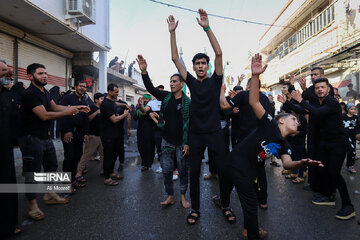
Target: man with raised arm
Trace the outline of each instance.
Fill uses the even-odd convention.
[[[258,201],[254,181],[260,169],[264,167],[265,160],[274,157],[281,158],[283,165],[285,169],[292,169],[299,168],[310,165],[319,166],[323,166],[320,162],[309,159],[304,159],[295,162],[291,160],[289,145],[284,138],[297,132],[298,122],[297,118],[291,114],[279,114],[274,118],[265,110],[260,101],[259,92],[259,75],[265,71],[266,66],[262,66],[262,57],[257,53],[252,59],[251,69],[252,73],[249,96],[249,103],[257,119],[257,129],[247,136],[243,141],[236,145],[235,149],[228,155],[226,162],[226,170],[231,179],[234,184],[240,200],[244,217],[244,229],[243,236],[249,239],[260,239],[266,236],[267,232],[263,230],[259,231],[257,213]],[[221,97],[222,105],[225,105],[226,99],[222,90]],[[229,103],[226,108],[231,108]],[[226,189],[230,191],[233,189]]]
[[[200,19],[197,17],[198,24],[203,28],[209,39],[215,54],[215,72],[209,79],[206,72],[209,68],[209,58],[206,54],[200,53],[196,54],[193,59],[193,69],[196,74],[196,78],[186,71],[180,60],[176,43],[175,31],[178,25],[173,16],[169,16],[167,20],[170,34],[172,59],[181,76],[185,81],[191,93],[190,120],[189,142],[190,160],[190,193],[192,209],[190,213],[187,217],[187,223],[191,225],[196,223],[200,215],[200,193],[199,180],[201,168],[201,160],[206,147],[208,148],[215,160],[219,175],[220,189],[220,193],[222,188],[222,177],[220,160],[225,156],[220,123],[220,107],[219,100],[222,81],[222,52],[219,44],[210,26],[207,14],[203,9],[199,9]]]
[[[160,90],[154,87],[149,77],[147,70],[147,64],[145,59],[140,55],[138,55],[137,61],[142,74],[142,79],[147,90],[150,93],[162,102],[159,114],[160,115],[157,126],[161,129],[162,140],[161,149],[161,155],[160,159],[161,163],[164,181],[165,189],[168,196],[166,200],[160,203],[162,205],[172,205],[175,203],[174,198],[173,180],[174,158],[178,165],[180,180],[180,199],[181,205],[185,208],[189,208],[190,204],[185,198],[188,182],[188,166],[189,164],[187,156],[189,151],[188,141],[189,119],[189,114],[190,100],[182,90],[184,83],[182,77],[178,74],[171,75],[170,84],[171,92]],[[148,109],[147,114],[151,114],[152,109]]]

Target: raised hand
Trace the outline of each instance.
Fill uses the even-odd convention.
[[[293,92],[292,90],[291,96],[294,100],[300,103],[302,101],[302,97],[300,92],[295,90]]]
[[[286,100],[285,96],[281,95],[278,95],[277,98],[278,101],[283,104],[287,101]]]
[[[208,16],[205,10],[201,9],[198,10],[200,16],[200,20],[199,18],[196,18],[199,25],[203,28],[207,28],[209,25],[209,21]]]
[[[295,77],[292,73],[289,80],[289,81],[292,86],[294,85],[295,79]]]
[[[267,66],[268,65],[262,66],[262,56],[258,53],[254,55],[252,58],[251,67],[252,75],[259,75],[263,73],[266,70]]]
[[[146,74],[147,72],[147,63],[145,59],[144,59],[142,55],[139,54],[136,60],[138,63],[140,69],[142,73],[142,74]]]
[[[241,82],[245,79],[245,74],[241,74],[241,76],[237,76],[238,80],[238,84],[240,87]]]
[[[178,21],[176,21],[174,17],[172,16],[174,15],[170,15],[167,20],[169,31],[170,32],[174,32],[176,29],[178,25]]]
[[[143,97],[139,97],[138,102],[138,103],[140,106],[143,105]]]
[[[303,77],[299,77],[298,80],[300,86],[303,91],[307,90],[306,89],[306,81]]]

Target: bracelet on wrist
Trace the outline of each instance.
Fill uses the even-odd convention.
[[[205,31],[206,33],[210,28],[210,26],[207,27],[202,29]]]

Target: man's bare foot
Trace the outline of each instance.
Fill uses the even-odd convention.
[[[180,197],[180,202],[183,208],[188,209],[186,208],[190,208],[191,204],[187,201],[185,195],[181,194]]]
[[[162,205],[165,206],[173,205],[175,203],[174,198],[174,196],[169,195],[165,201],[159,203]]]

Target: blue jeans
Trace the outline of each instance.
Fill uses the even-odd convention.
[[[174,195],[173,182],[172,177],[173,179],[174,158],[176,158],[178,169],[180,180],[180,194],[186,194],[188,183],[188,179],[189,159],[187,156],[183,157],[182,154],[182,150],[183,150],[182,146],[177,146],[172,144],[168,142],[163,138],[162,139],[161,147],[162,153],[161,151],[160,163],[162,168],[163,176],[164,180],[165,190],[168,195]]]

